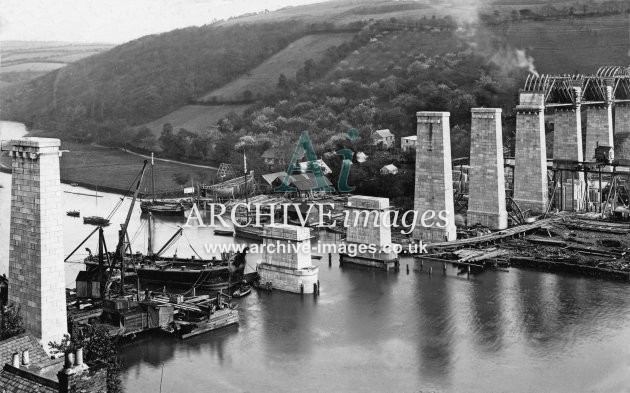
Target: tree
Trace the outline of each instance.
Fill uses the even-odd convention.
[[[24,332],[23,319],[21,315],[21,310],[19,306],[9,305],[11,306],[2,307],[0,315],[0,340],[4,340],[15,336]]]
[[[154,146],[156,142],[156,139],[152,131],[147,127],[141,127],[137,132],[132,140],[135,145],[143,149],[147,150],[151,150]]]
[[[278,83],[277,85],[278,89],[284,92],[288,91],[289,89],[289,84],[288,79],[284,74],[280,74],[279,78],[278,79]]]
[[[54,351],[65,354],[74,352],[79,348],[83,348],[84,360],[88,362],[101,361],[107,365],[107,393],[117,393],[122,392],[122,385],[120,377],[120,372],[122,368],[122,364],[118,356],[117,347],[110,337],[107,329],[102,326],[98,326],[88,325],[80,329],[74,326],[71,335],[65,335],[60,343],[49,342],[49,345]]]

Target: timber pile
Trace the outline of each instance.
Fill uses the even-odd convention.
[[[568,228],[578,230],[593,232],[600,232],[621,235],[626,235],[630,234],[630,230],[629,226],[603,222],[598,222],[583,220],[578,220],[568,219],[570,220],[565,220],[564,225]]]
[[[522,225],[506,229],[501,231],[479,236],[474,238],[460,239],[449,242],[438,242],[427,245],[427,250],[462,249],[460,248],[469,247],[482,244],[492,244],[517,237],[527,233],[532,232],[548,224],[561,219],[560,217],[551,217],[534,222],[534,223]]]
[[[510,253],[508,250],[502,249],[496,248],[480,249],[482,250],[474,249],[464,249],[453,251],[453,253],[459,258],[456,262],[471,262],[469,263],[479,262],[504,256]]]

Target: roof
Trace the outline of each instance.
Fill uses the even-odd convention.
[[[37,363],[48,360],[50,358],[42,346],[35,337],[26,333],[24,333],[8,339],[0,341],[0,365],[3,365],[12,361],[12,355],[17,352],[20,353],[25,350],[29,350],[29,356],[31,363]]]
[[[385,169],[389,171],[396,171],[398,169],[395,165],[391,164],[388,164],[381,168],[381,170]]]
[[[290,178],[290,184],[296,188],[300,191],[309,191],[318,187],[316,178],[314,174],[309,172],[309,173],[300,174],[296,175],[292,175]],[[324,175],[323,178],[326,186],[332,186],[332,184]]]
[[[373,138],[377,139],[390,137],[394,137],[394,136],[389,129],[383,129],[381,130],[376,130],[372,135]]]
[[[76,281],[80,281],[84,282],[91,281],[99,281],[99,272],[98,270],[95,270],[91,271],[79,271],[75,280]]]
[[[52,380],[46,375],[48,371],[37,366],[40,365],[46,365],[50,362],[50,358],[34,336],[25,333],[0,341],[0,361],[3,367],[0,371],[0,387],[8,393],[50,393],[57,392],[58,390],[56,381]],[[15,368],[11,366],[12,359],[12,355],[17,352],[21,355],[24,350],[28,350],[31,366],[27,369]]]
[[[48,385],[55,385],[51,383],[46,384],[34,375],[29,375],[26,373],[5,364],[4,368],[0,372],[0,388],[3,388],[2,392],[13,393],[57,393],[59,389]]]
[[[285,179],[283,178],[287,175],[286,172],[282,171],[283,172],[278,172],[267,174],[262,175],[263,179],[270,185],[279,178]]]
[[[410,135],[412,136],[407,136],[400,138],[406,140],[410,140],[417,141],[417,135]]]

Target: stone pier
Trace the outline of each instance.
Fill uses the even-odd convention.
[[[20,307],[26,330],[39,339],[46,350],[50,341],[60,342],[67,329],[65,287],[61,188],[60,184],[59,149],[60,143],[59,139],[40,138],[26,138],[11,141],[12,173],[9,260],[9,301]]]
[[[548,201],[548,188],[544,116],[544,93],[532,92],[520,92],[520,103],[516,109],[517,116],[515,150],[514,189],[513,199],[519,206],[521,210],[530,210],[533,214],[546,212]]]
[[[444,241],[451,241],[456,239],[456,228],[454,222],[454,207],[453,194],[449,112],[417,112],[417,136],[414,207],[420,216],[427,214],[424,227],[419,221],[413,233],[413,239],[439,242]],[[439,213],[445,214],[447,219],[445,223],[437,217]],[[435,217],[429,219],[430,211],[435,212]]]
[[[616,159],[621,159],[630,160],[630,103],[626,103],[622,104],[616,104],[615,108],[614,138],[615,142],[614,151]]]
[[[607,86],[606,99],[606,104],[588,106],[586,111],[587,115],[586,138],[584,156],[585,161],[594,161],[596,147],[601,146],[614,146],[613,135],[612,93],[612,87]]]
[[[469,226],[480,224],[489,228],[499,230],[507,228],[507,215],[505,193],[505,183],[501,115],[502,110],[495,108],[472,108],[470,167],[469,196],[467,222]]]
[[[264,227],[262,238],[265,248],[262,262],[258,264],[257,271],[260,276],[260,282],[264,285],[270,282],[274,289],[297,293],[313,293],[317,290],[318,278],[318,266],[312,266],[310,238],[310,229],[299,226],[280,224],[271,224]]]
[[[369,196],[352,195],[348,199],[347,207],[349,211],[346,244],[356,250],[341,254],[340,263],[349,263],[380,268],[385,270],[398,267],[398,255],[392,250],[391,229],[389,212],[390,208],[389,199]],[[376,252],[360,251],[361,247],[371,246],[376,247]],[[386,251],[387,246],[391,249]]]
[[[585,186],[583,172],[575,172],[568,170],[577,168],[577,163],[583,161],[581,109],[581,88],[574,88],[575,100],[576,104],[571,108],[559,108],[554,111],[554,136],[553,151],[554,167],[560,170],[557,173],[560,188],[555,192],[560,192],[560,204],[559,208],[562,210],[573,210],[577,211],[583,209],[584,194]]]

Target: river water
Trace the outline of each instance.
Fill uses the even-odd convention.
[[[627,284],[566,275],[515,269],[505,272],[486,272],[468,279],[449,267],[445,275],[439,265],[433,265],[433,275],[428,274],[429,263],[422,268],[411,259],[403,259],[401,273],[390,273],[354,267],[339,267],[337,256],[330,267],[326,257],[313,263],[320,265],[321,296],[317,298],[279,292],[254,292],[248,297],[238,300],[241,316],[240,325],[183,341],[157,335],[139,339],[124,347],[122,355],[125,365],[123,381],[128,392],[159,392],[162,380],[162,392],[251,392],[258,391],[281,392],[382,392],[386,391],[511,392],[630,391],[630,288]],[[64,193],[65,209],[79,209],[82,215],[107,215],[121,197],[109,193],[94,197],[94,191],[63,185],[64,191],[88,194],[92,196]],[[0,173],[0,214],[4,217],[0,223],[0,273],[6,272],[10,189],[10,175]],[[177,246],[178,255],[193,255],[189,243],[203,256],[204,243],[233,241],[228,238],[214,238],[210,228],[189,228]],[[64,245],[68,254],[93,228],[64,215]],[[146,225],[134,210],[129,233],[138,234],[133,242],[133,251],[146,249]],[[156,224],[156,245],[167,241],[183,220],[158,220]],[[126,200],[111,220],[115,223],[106,229],[108,244],[113,248],[116,241],[115,226],[123,221],[130,202]],[[66,268],[67,285],[71,287],[85,252],[82,247]],[[0,129],[2,139],[18,125],[3,122]],[[249,255],[248,264],[254,264],[261,256]],[[93,238],[85,245],[95,250],[96,242]]]

